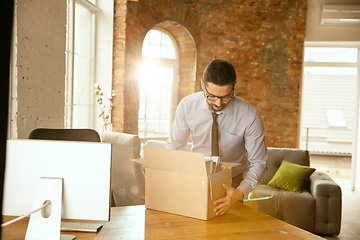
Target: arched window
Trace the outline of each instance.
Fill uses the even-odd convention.
[[[158,30],[150,30],[146,35],[144,41],[142,51],[142,56],[145,57],[163,58],[168,59],[176,59],[176,51],[175,46],[173,41],[168,34],[162,31]]]
[[[143,43],[142,54],[142,60],[140,82],[140,92],[138,130],[139,137],[166,137],[168,136],[177,102],[177,93],[178,65],[177,48],[175,42],[168,33],[161,29],[151,29],[146,35]]]

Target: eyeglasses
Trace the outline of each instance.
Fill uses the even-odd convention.
[[[219,99],[226,103],[230,101],[233,98],[234,94],[234,89],[232,90],[232,94],[230,95],[222,96],[222,97],[211,95],[208,94],[205,84],[204,85],[204,89],[206,97],[209,101],[217,101]]]

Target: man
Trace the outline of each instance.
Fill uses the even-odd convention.
[[[194,93],[182,99],[178,106],[174,122],[172,126],[166,148],[178,150],[185,147],[187,143],[190,132],[193,144],[192,151],[197,152],[201,152],[207,155],[211,155],[220,156],[221,161],[226,162],[242,163],[238,168],[232,168],[233,181],[232,186],[223,185],[226,191],[226,196],[215,201],[215,214],[222,215],[236,202],[243,199],[248,193],[258,185],[258,181],[266,170],[267,153],[263,123],[261,117],[256,109],[243,99],[234,96],[234,89],[236,82],[236,73],[234,67],[230,62],[220,59],[216,59],[209,63],[204,72],[201,81],[201,85],[203,92]]]

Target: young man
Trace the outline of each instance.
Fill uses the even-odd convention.
[[[263,123],[261,117],[256,109],[243,99],[234,96],[234,89],[236,82],[236,73],[234,67],[230,62],[220,59],[216,59],[209,63],[204,72],[201,81],[202,92],[195,93],[185,97],[179,104],[176,113],[175,119],[170,132],[170,136],[167,142],[167,149],[178,149],[185,148],[190,132],[192,140],[192,151],[197,152],[201,152],[207,155],[211,155],[220,156],[221,161],[226,162],[242,163],[238,168],[232,168],[233,181],[232,186],[222,185],[226,190],[227,195],[215,201],[215,211],[217,215],[223,214],[236,202],[243,199],[248,193],[258,185],[258,181],[266,170],[267,152]]]

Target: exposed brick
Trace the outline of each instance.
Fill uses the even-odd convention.
[[[125,42],[114,36],[114,81],[119,81],[124,83],[121,105],[115,107],[118,111],[113,112],[114,127],[118,130],[131,133],[137,133],[137,119],[139,86],[136,77],[136,68],[141,57],[142,42],[146,32],[154,26],[166,29],[175,39],[179,48],[180,81],[179,86],[179,100],[187,95],[200,90],[200,81],[204,68],[212,59],[222,57],[234,63],[238,76],[235,94],[245,99],[255,106],[263,117],[266,134],[267,145],[281,147],[297,147],[297,130],[299,123],[299,89],[301,77],[305,32],[307,0],[245,0],[241,1],[175,0],[164,0],[140,1],[135,3],[116,0],[115,5],[127,4],[126,8],[118,5],[115,9],[127,9],[126,16],[126,26],[116,24],[114,31],[124,38]],[[114,22],[123,21],[123,13],[115,17]],[[118,125],[117,119],[121,119]]]

